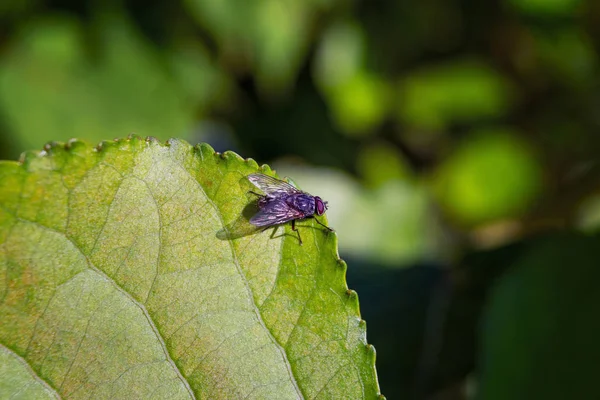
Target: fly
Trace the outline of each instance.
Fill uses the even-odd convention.
[[[295,224],[296,220],[311,218],[315,218],[315,221],[329,231],[334,231],[322,223],[314,217],[323,215],[327,209],[327,203],[317,196],[313,196],[300,190],[286,182],[263,174],[255,173],[247,177],[250,182],[262,191],[264,195],[259,193],[251,192],[259,197],[257,205],[259,210],[250,220],[251,224],[258,227],[268,227],[286,223],[291,221],[292,230],[297,232],[300,245],[303,243]]]

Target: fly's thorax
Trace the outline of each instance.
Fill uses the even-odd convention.
[[[315,212],[315,202],[314,197],[308,194],[302,193],[295,194],[287,196],[286,202],[289,206],[301,212],[306,216],[312,216]]]

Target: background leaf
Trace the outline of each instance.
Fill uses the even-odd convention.
[[[478,360],[481,368],[478,399],[528,399],[533,398],[556,399],[572,398],[589,399],[598,398],[600,394],[596,380],[596,369],[600,355],[597,339],[597,333],[600,325],[596,317],[600,296],[597,287],[600,272],[597,266],[600,244],[598,236],[586,236],[579,234],[562,232],[537,239],[519,248],[512,262],[508,263],[506,273],[499,277],[489,295],[482,325],[481,353]]]
[[[0,279],[0,338],[3,379],[36,381],[39,390],[52,395],[52,389],[63,397],[124,398],[375,398],[379,392],[374,365],[374,348],[366,344],[365,323],[360,319],[356,293],[347,289],[345,281],[346,264],[337,257],[337,236],[325,232],[312,221],[300,223],[304,246],[300,246],[288,226],[273,235],[268,231],[231,241],[217,239],[216,232],[238,218],[247,201],[246,175],[257,170],[273,173],[267,168],[228,152],[218,155],[207,144],[194,147],[175,139],[167,144],[136,138],[103,143],[95,149],[77,140],[64,145],[48,145],[42,153],[26,153],[20,163],[0,163],[0,267],[4,279]],[[26,369],[6,367],[21,360]]]
[[[209,97],[215,103],[228,92],[225,80],[206,59],[200,45],[183,43],[169,54],[161,54],[155,51],[125,18],[112,18],[109,24],[103,24],[102,18],[95,22],[96,30],[92,33],[98,46],[93,59],[86,52],[86,40],[81,38],[82,24],[72,19],[54,17],[42,19],[25,27],[0,64],[0,103],[7,123],[16,133],[8,140],[17,142],[21,148],[31,148],[51,140],[65,140],[84,132],[88,140],[101,141],[108,129],[117,132],[144,132],[152,136],[167,139],[163,132],[176,132],[180,135],[189,133],[195,123],[193,116],[197,107],[204,108]]]

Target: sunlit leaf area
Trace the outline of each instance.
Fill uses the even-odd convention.
[[[129,179],[145,142],[155,149],[139,158],[153,175],[152,199],[168,193],[192,193],[193,185],[176,187],[179,164],[206,189],[206,196],[185,196],[187,212],[200,209],[208,200],[221,211],[199,228],[198,237],[224,227],[248,199],[239,181],[256,170],[290,178],[296,186],[329,202],[326,218],[336,235],[312,240],[316,221],[297,222],[306,245],[260,233],[231,243],[263,243],[247,256],[251,276],[266,274],[283,283],[277,295],[293,299],[259,315],[259,331],[278,342],[279,328],[295,304],[294,282],[277,275],[292,265],[318,265],[325,271],[313,280],[326,288],[308,316],[332,329],[342,329],[324,313],[345,298],[336,315],[355,322],[345,335],[350,340],[329,358],[332,346],[310,347],[310,337],[298,339],[304,346],[299,361],[318,353],[323,359],[272,367],[270,357],[255,353],[229,372],[209,368],[198,382],[188,378],[184,359],[178,377],[168,359],[145,374],[133,371],[96,398],[117,398],[134,384],[165,383],[136,392],[148,398],[193,397],[209,386],[203,398],[279,398],[223,389],[231,382],[217,377],[227,373],[245,382],[294,377],[281,398],[344,398],[344,391],[375,397],[379,389],[388,399],[600,399],[596,376],[599,363],[600,253],[600,3],[592,0],[427,0],[361,0],[79,1],[0,1],[0,160],[20,160],[22,169],[2,169],[0,224],[0,248],[23,249],[67,265],[69,270],[47,271],[53,284],[67,280],[64,296],[44,300],[47,293],[18,292],[28,302],[11,309],[25,314],[41,304],[59,304],[44,317],[56,324],[91,292],[86,313],[102,312],[102,304],[128,295],[159,320],[156,332],[168,332],[171,318],[184,315],[172,293],[162,299],[128,289],[112,295],[97,271],[118,283],[124,273],[146,284],[143,269],[105,271],[95,265],[117,254],[94,253],[96,244],[86,242],[101,219],[102,201],[116,179]],[[30,343],[13,335],[32,321],[8,325],[0,313],[0,393],[23,399],[91,397],[90,388],[75,386],[65,393],[57,371],[81,368],[82,374],[103,376],[91,365],[65,365],[69,353],[36,352],[34,334]],[[117,217],[140,212],[138,224],[105,239],[115,247],[147,230],[144,207],[134,207],[144,190],[135,183],[111,208]],[[9,304],[16,286],[38,284],[15,278],[12,260],[28,261],[18,251],[4,254],[0,304]],[[128,359],[149,363],[171,344],[166,335],[159,341],[137,341],[125,350]],[[58,194],[94,183],[94,197],[75,204]],[[220,336],[246,328],[234,314],[213,326]],[[104,171],[95,146],[104,140],[118,169]],[[120,334],[141,336],[144,315],[123,307],[142,322],[125,326]],[[208,164],[228,150],[257,161],[245,161],[229,152],[232,167]],[[109,326],[75,326],[63,326],[70,333],[97,327],[97,338],[115,330]],[[266,286],[255,291],[247,275],[241,285],[254,296],[268,296]],[[347,266],[345,279],[337,273],[337,251]],[[335,371],[330,378],[312,381],[318,371]],[[284,254],[287,261],[270,265],[265,259]],[[243,359],[245,352],[230,348],[230,357]],[[42,221],[48,229],[27,225],[26,220]],[[93,183],[85,173],[103,170]],[[223,192],[210,193],[212,182],[218,182]],[[73,237],[61,245],[56,232]],[[58,176],[43,175],[60,164]],[[262,260],[276,269],[261,272]],[[222,258],[203,254],[202,263]],[[177,258],[194,257],[181,248]],[[361,390],[352,376],[365,378]],[[177,209],[166,213],[178,222]],[[65,339],[66,349],[78,344]],[[223,243],[215,240],[214,255]],[[67,251],[76,244],[82,253]]]

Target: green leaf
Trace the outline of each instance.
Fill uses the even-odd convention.
[[[45,382],[38,378],[25,362],[18,356],[6,348],[0,345],[0,376],[3,376],[0,380],[0,398],[5,399],[55,399],[59,397]]]
[[[391,96],[391,92],[381,77],[363,70],[357,73],[350,78],[337,85],[326,88],[325,93],[335,122],[343,132],[350,135],[359,136],[372,133],[373,129],[384,120],[389,108]]]
[[[141,131],[153,136],[166,139],[164,132],[178,132],[182,135],[190,132],[199,114],[210,107],[208,100],[221,102],[229,91],[226,79],[213,67],[197,44],[183,43],[161,55],[124,19],[110,17],[94,19],[93,30],[72,19],[53,17],[47,17],[28,24],[10,45],[0,61],[0,107],[6,118],[7,127],[13,134],[10,139],[19,152],[50,140],[64,140],[77,136],[94,142],[103,139],[106,131],[127,132]],[[96,34],[93,48],[81,38],[90,36],[90,30]]]
[[[312,219],[298,224],[305,245],[301,246],[289,226],[231,240],[219,240],[217,232],[237,219],[248,202],[246,175],[258,171],[272,175],[272,170],[229,152],[217,154],[208,145],[193,146],[175,139],[164,145],[154,140],[135,138],[102,143],[96,149],[80,141],[45,146],[43,153],[25,153],[20,163],[0,162],[0,344],[26,365],[26,370],[6,366],[11,360],[1,362],[12,381],[34,381],[66,398],[279,398],[377,398],[379,390],[374,365],[374,348],[366,343],[365,323],[360,318],[356,293],[347,289],[345,281],[346,264],[337,256],[337,235],[323,231]]]
[[[505,78],[491,67],[477,60],[461,60],[450,63],[438,65],[419,70],[410,75],[401,83],[398,115],[402,121],[413,127],[431,130],[440,130],[453,123],[463,123],[500,117],[506,113],[514,103],[515,97],[515,90]]]
[[[267,94],[281,94],[290,88],[303,62],[309,47],[310,32],[320,8],[328,8],[326,4],[320,5],[318,1],[302,1],[258,0],[249,2],[230,0],[211,2],[196,0],[185,0],[185,4],[190,13],[204,29],[208,31],[214,39],[219,52],[224,61],[234,70],[248,69],[253,71],[259,89]]]
[[[581,8],[582,0],[509,0],[507,3],[512,7],[523,14],[535,16],[557,17],[574,16]]]
[[[600,302],[600,292],[597,287],[600,276],[598,265],[600,242],[598,237],[564,232],[536,239],[521,247],[514,260],[507,265],[506,272],[495,280],[495,286],[489,295],[482,326],[483,336],[478,364],[480,368],[477,398],[489,400],[502,399],[600,399],[597,369],[600,358],[598,306]]]
[[[473,132],[469,139],[460,144],[454,153],[449,156],[439,167],[433,181],[435,193],[439,202],[445,210],[456,222],[467,225],[483,224],[494,220],[516,216],[522,213],[532,205],[541,191],[542,179],[542,172],[540,164],[527,142],[521,139],[519,133],[508,129],[496,128]]]

